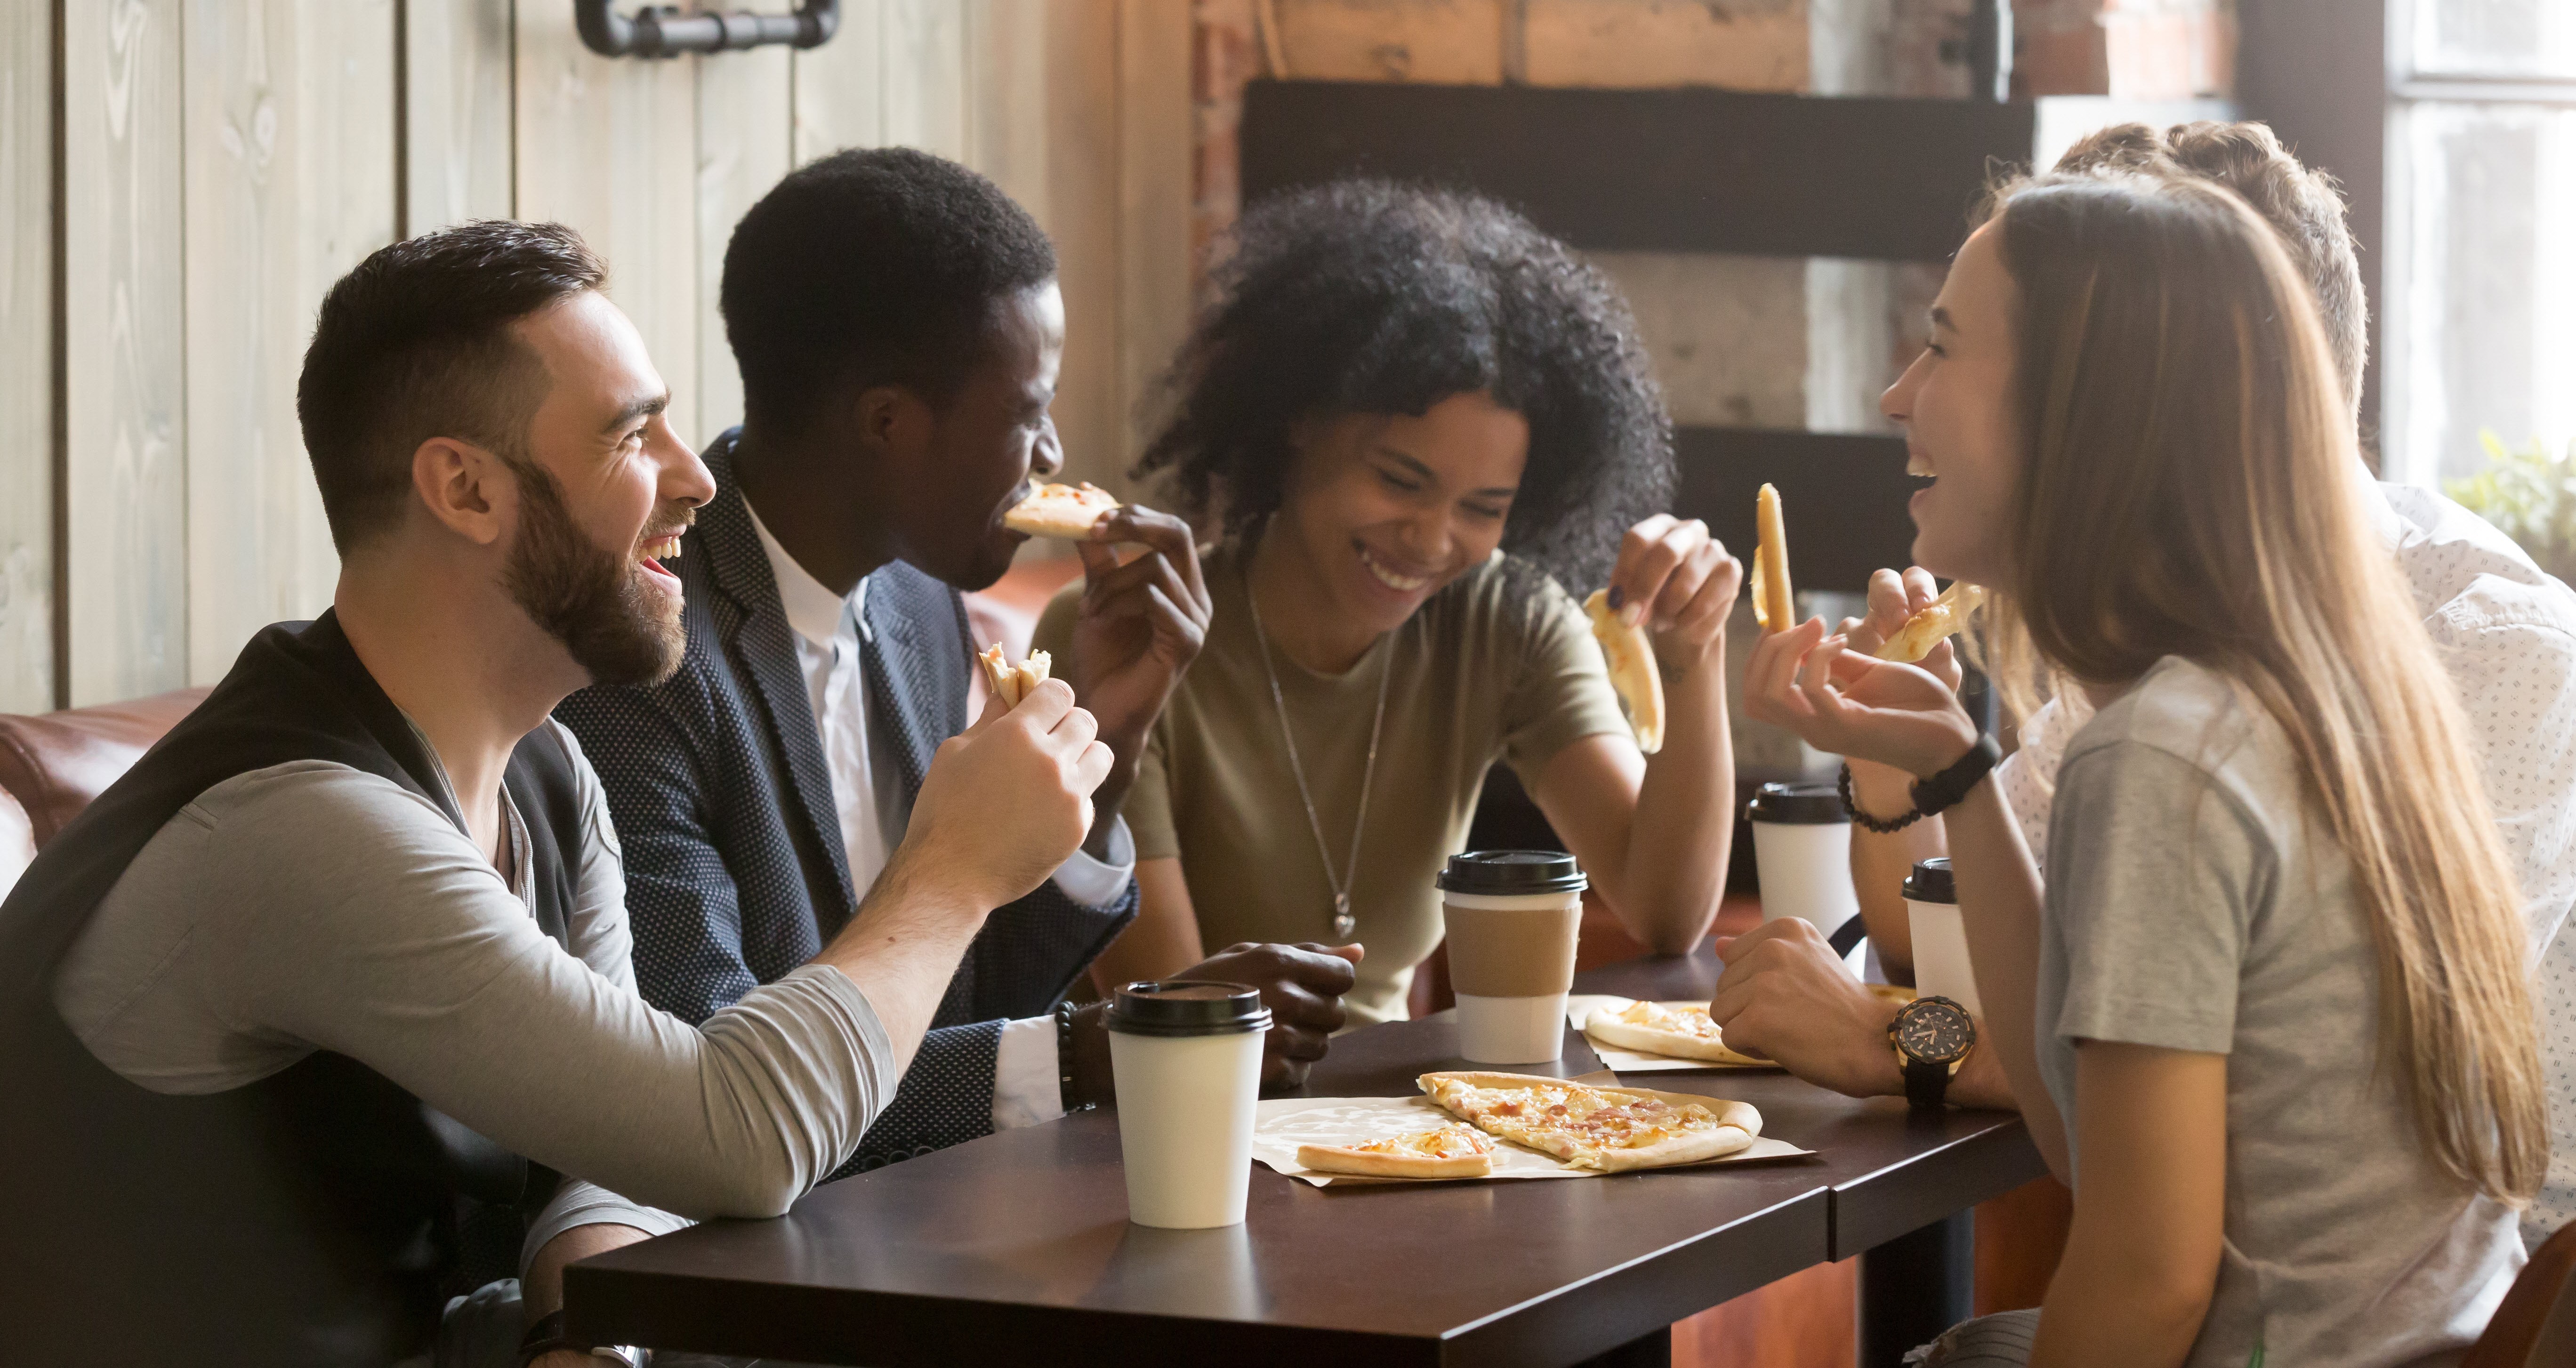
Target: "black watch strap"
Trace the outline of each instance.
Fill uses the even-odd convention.
[[[1916,1109],[1934,1110],[1943,1107],[1952,1070],[1950,1064],[1907,1057],[1903,1068],[1906,1096],[1910,1105]]]
[[[1913,785],[1911,792],[1917,813],[1925,816],[1934,815],[1962,801],[2001,760],[2000,747],[1991,735],[1981,733],[1970,750],[1957,761],[1940,772]]]

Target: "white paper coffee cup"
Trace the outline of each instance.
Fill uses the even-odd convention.
[[[1565,1002],[1570,991],[1586,880],[1570,854],[1541,851],[1481,851],[1452,856],[1437,881],[1442,891],[1451,978],[1457,1001],[1457,1026],[1461,1058],[1474,1063],[1531,1064],[1556,1060],[1561,1055],[1565,1030]]]
[[[1983,1016],[1948,857],[1917,862],[1903,889],[1909,916],[1916,990],[1919,996],[1939,996],[1954,1000],[1974,1015]]]
[[[1829,937],[1860,911],[1850,872],[1851,825],[1833,785],[1763,784],[1748,807],[1747,816],[1753,832],[1763,920],[1794,916],[1807,921]]]
[[[1241,984],[1169,981],[1128,984],[1120,990],[1107,1018],[1123,1160],[1132,1222],[1146,1226],[1186,1229],[1232,1226],[1244,1221],[1264,1039],[1272,1018],[1255,989]]]

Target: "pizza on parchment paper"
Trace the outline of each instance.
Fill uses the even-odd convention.
[[[1306,1144],[1297,1147],[1296,1162],[1308,1169],[1323,1172],[1406,1178],[1461,1178],[1489,1176],[1493,1171],[1494,1142],[1466,1125],[1453,1125],[1346,1146]]]
[[[1761,1130],[1761,1118],[1754,1106],[1738,1101],[1623,1087],[1599,1087],[1539,1076],[1478,1071],[1450,1071],[1421,1074],[1418,1084],[1435,1103],[1497,1137],[1551,1154],[1575,1166],[1610,1172],[1689,1164],[1726,1155],[1750,1146]]]
[[[1742,1065],[1766,1065],[1772,1062],[1734,1051],[1723,1044],[1721,1028],[1712,1020],[1705,1004],[1637,1002],[1616,1010],[1606,1006],[1595,1009],[1582,1026],[1586,1034],[1610,1045],[1670,1057]]]

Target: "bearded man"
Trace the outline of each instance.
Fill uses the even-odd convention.
[[[940,746],[884,877],[813,960],[694,1025],[656,1011],[634,991],[619,847],[597,776],[549,710],[577,688],[666,677],[683,650],[681,582],[661,564],[715,486],[665,420],[668,392],[580,238],[556,225],[475,223],[381,249],[325,299],[298,392],[304,436],[343,569],[329,613],[261,632],[210,698],[49,846],[0,908],[0,1076],[11,1080],[0,1158],[12,1180],[0,1276],[12,1289],[11,1351],[33,1362],[387,1364],[427,1354],[446,1299],[507,1275],[574,1212],[639,1202],[686,1218],[772,1216],[848,1158],[893,1094],[965,950],[992,909],[1027,894],[1082,842],[1109,754],[1064,685],[1048,685]]]

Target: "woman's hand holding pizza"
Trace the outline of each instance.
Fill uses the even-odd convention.
[[[1098,718],[1101,740],[1111,748],[1116,760],[1095,799],[1104,814],[1114,813],[1135,776],[1147,734],[1202,645],[1213,612],[1189,526],[1177,517],[1128,503],[1102,515],[1093,540],[1076,543],[1087,578],[1072,630],[1068,675],[1084,705]],[[1145,553],[1121,563],[1112,544],[1140,545]]]
[[[1853,651],[1844,636],[1827,634],[1822,619],[1812,619],[1790,630],[1772,633],[1758,642],[1748,664],[1743,700],[1750,716],[1788,729],[1820,750],[1885,764],[1925,779],[1949,767],[1973,747],[1980,731],[1946,683],[1921,667],[1878,660]]]
[[[1685,673],[1709,660],[1724,631],[1743,580],[1743,568],[1710,533],[1705,523],[1659,514],[1639,522],[1625,534],[1608,589],[1610,607],[1631,625],[1644,625],[1651,634],[1657,663],[1669,676]]]
[[[1931,571],[1914,566],[1901,573],[1887,568],[1874,572],[1868,584],[1866,617],[1844,619],[1837,634],[1845,638],[1851,652],[1872,656],[1914,616],[1931,606],[1941,593]],[[1917,664],[1956,693],[1964,675],[1952,640],[1945,638]]]
[[[1854,654],[1872,656],[1914,616],[1932,604],[1940,592],[1932,573],[1914,566],[1901,573],[1884,568],[1874,572],[1868,584],[1866,617],[1844,619],[1838,631]],[[1865,811],[1888,812],[1909,809],[1912,775],[1857,757],[1852,757],[1854,795]],[[1955,693],[1962,681],[1962,671],[1952,642],[1945,639],[1918,664]]]

